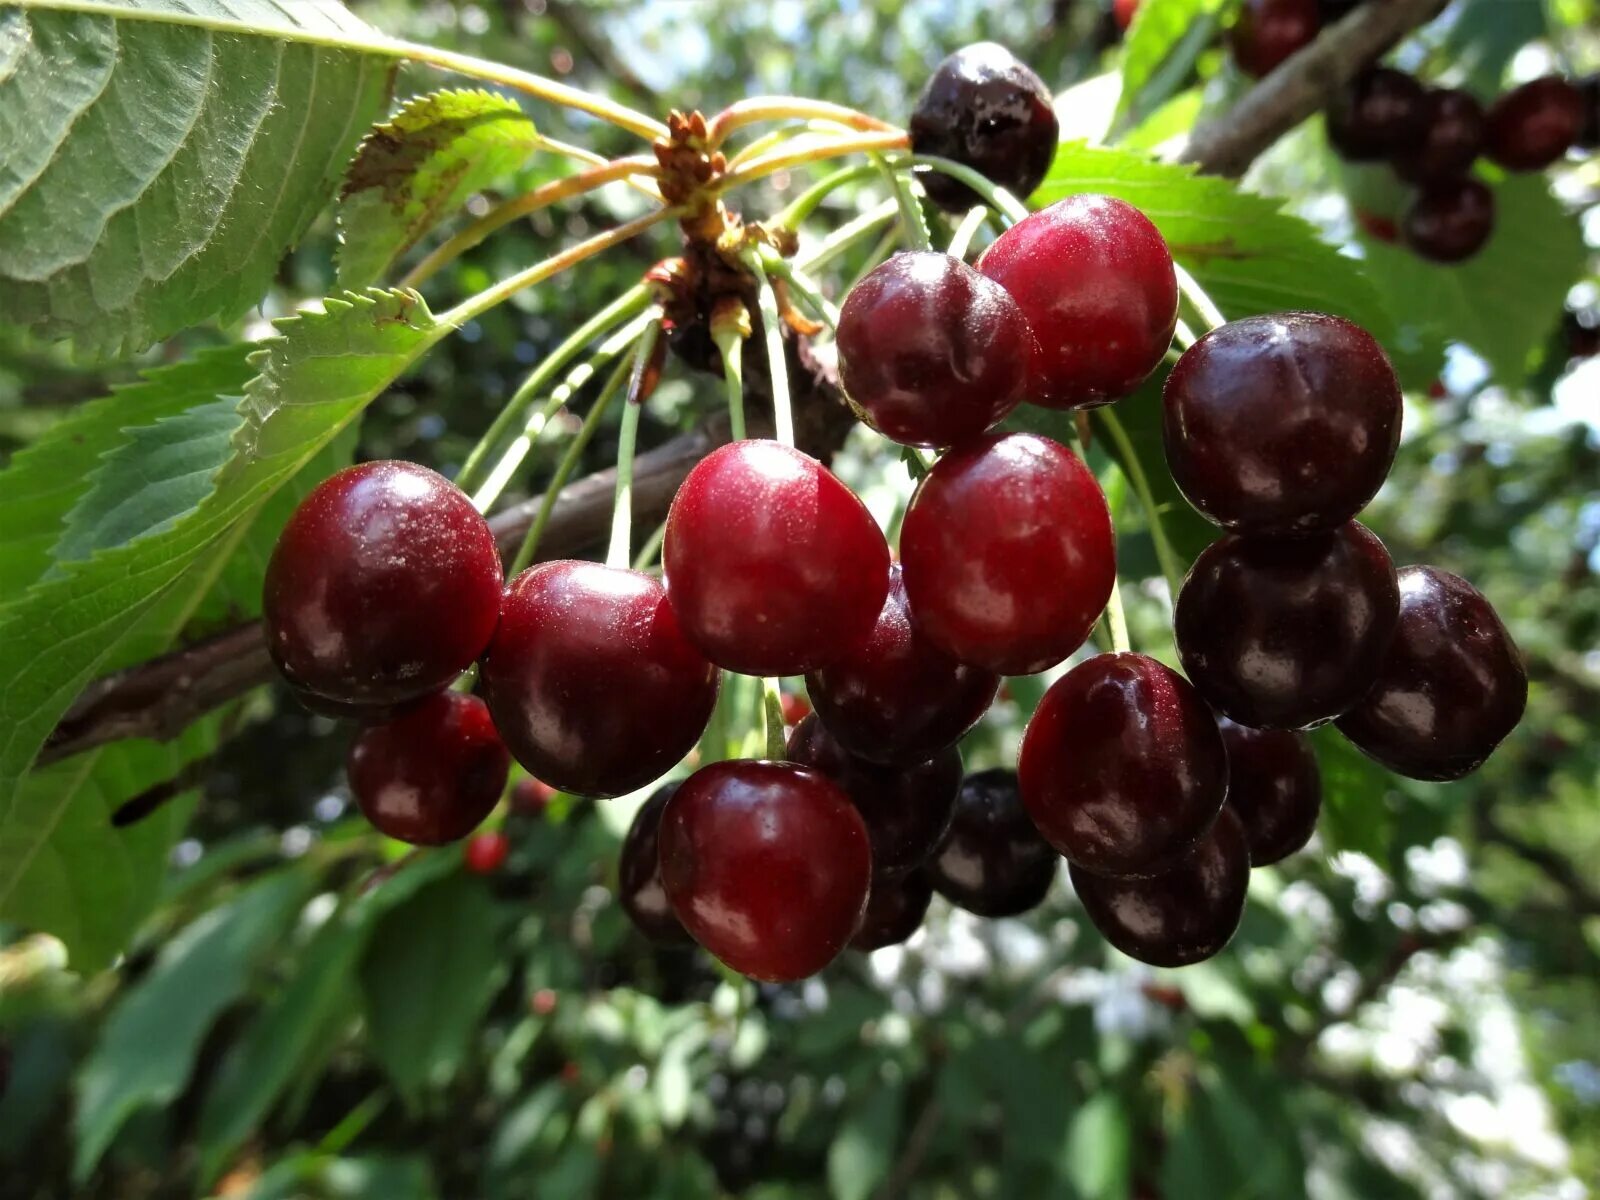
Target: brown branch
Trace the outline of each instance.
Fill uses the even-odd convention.
[[[1181,157],[1205,173],[1237,177],[1286,132],[1325,107],[1344,84],[1416,28],[1431,20],[1445,5],[1446,0],[1372,0],[1361,5],[1256,85],[1225,113],[1194,130]]]

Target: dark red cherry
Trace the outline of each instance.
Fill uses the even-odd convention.
[[[1363,231],[1374,240],[1393,245],[1400,240],[1400,231],[1397,221],[1392,217],[1357,207],[1353,213],[1354,219]]]
[[[950,829],[940,847],[924,869],[933,887],[955,905],[980,916],[993,918],[1020,915],[1041,903],[1055,876],[1060,859],[1032,822],[1023,804],[1015,772],[997,769],[970,774],[960,788]]]
[[[1025,731],[1017,767],[1021,792],[1029,814],[1045,838],[1068,860],[1092,872],[1120,876],[1153,874],[1167,868],[1196,844],[1224,804],[1228,778],[1226,753],[1213,716],[1193,687],[1174,671],[1149,656],[1131,653],[1101,654],[1073,668],[1046,692]]]
[[[1402,228],[1406,243],[1418,255],[1432,261],[1449,264],[1462,261],[1477,253],[1489,239],[1494,227],[1495,205],[1493,190],[1479,180],[1466,178],[1427,185],[1422,189],[1404,215]]]
[[[1034,338],[1014,299],[1001,286],[951,255],[928,252],[900,253],[879,266],[850,291],[839,316],[837,341],[842,385],[862,419],[892,440],[909,445],[940,446],[958,444],[984,432],[1020,404]]]
[[[1104,495],[1084,462],[1060,444],[1033,434],[987,435],[944,455],[920,484],[904,517],[900,545],[904,584],[913,620],[932,642],[960,661],[998,674],[1030,674],[1059,663],[1081,645],[1108,600],[1115,576],[1115,545]]]
[[[345,705],[379,708],[417,698],[448,686],[484,650],[498,620],[503,574],[495,543],[486,522],[463,493],[441,475],[414,464],[381,460],[344,469],[317,486],[296,509],[280,536],[266,571],[263,602],[269,652],[296,691]]]
[[[1264,77],[1284,61],[1316,39],[1322,23],[1318,0],[1246,0],[1230,34],[1230,45],[1235,61],[1243,72],[1255,78]]]
[[[1328,139],[1338,154],[1348,161],[1363,162],[1378,161],[1413,152],[1425,136],[1428,120],[1425,86],[1405,72],[1385,67],[1371,67],[1354,78],[1338,95],[1326,114]]]
[[[663,548],[667,592],[686,636],[714,663],[740,673],[762,676],[802,675],[840,657],[871,631],[887,592],[889,552],[882,533],[861,501],[815,459],[775,441],[746,440],[715,449],[690,472],[671,504]]]
[[[931,760],[913,765],[885,767],[851,757],[813,714],[798,724],[787,744],[788,759],[822,772],[842,788],[865,820],[871,843],[874,870],[880,875],[900,874],[928,860],[948,830],[962,776],[961,756],[953,747],[942,750]]]
[[[1319,6],[1323,25],[1331,24],[1341,19],[1356,8],[1364,0],[1319,0]]]
[[[1456,179],[1468,172],[1483,148],[1486,134],[1486,121],[1483,107],[1474,96],[1460,89],[1441,88],[1428,90],[1424,99],[1425,132],[1417,144],[1398,153],[1393,160],[1395,171],[1403,179],[1420,184]]]
[[[1584,121],[1575,143],[1581,149],[1594,150],[1600,147],[1600,75],[1592,75],[1578,82],[1577,86],[1582,99]]]
[[[1577,86],[1559,77],[1550,76],[1531,81],[1501,95],[1490,107],[1487,118],[1487,154],[1493,161],[1510,171],[1540,171],[1561,159],[1583,134],[1587,118],[1583,93]]]
[[[661,944],[683,944],[692,940],[672,909],[662,883],[658,847],[658,833],[661,817],[667,802],[677,789],[678,784],[668,784],[656,790],[636,814],[621,847],[618,871],[618,899],[636,929],[649,940]]]
[[[1398,619],[1399,597],[1394,567],[1381,541],[1361,525],[1352,521],[1333,532],[1300,539],[1273,541],[1228,536],[1211,545],[1198,557],[1182,586],[1176,604],[1174,631],[1180,658],[1194,687],[1218,712],[1253,728],[1300,729],[1324,722],[1351,708],[1373,683]]]
[[[1002,234],[984,253],[977,267],[1014,296],[1035,336],[1027,400],[1051,408],[1093,407],[1128,395],[1155,369],[1168,349],[1176,324],[1178,293],[1172,259],[1160,232],[1138,209],[1118,199],[1096,195],[1073,195],[1030,215]]]
[[[1323,314],[1292,312],[1237,320],[1207,333],[1184,353],[1164,384],[1163,433],[1167,460],[1179,489],[1205,517],[1233,531],[1264,536],[1285,536],[1335,528],[1357,514],[1379,490],[1394,460],[1401,430],[1402,402],[1398,380],[1381,347],[1364,329],[1340,318]]]
[[[693,938],[724,963],[747,976],[771,982],[793,981],[817,973],[838,955],[856,932],[867,902],[872,866],[867,829],[860,815],[841,789],[820,772],[788,763],[727,761],[710,764],[689,777],[667,803],[658,832],[662,881],[673,909]]]
[[[914,153],[948,158],[975,170],[1023,200],[1036,188],[1050,167],[1059,137],[1051,93],[1039,76],[1001,45],[983,41],[958,50],[940,61],[915,103],[908,128]],[[961,211],[981,202],[971,188],[935,171],[921,177],[930,200],[947,211]]]
[[[1274,864],[1303,848],[1313,835],[1321,806],[1321,780],[1317,759],[1307,735],[1296,731],[1251,729],[1219,716],[1217,723],[1227,749],[1229,768],[1227,804],[1238,815],[1248,840],[1251,865],[1257,867]]]
[[[506,835],[497,831],[474,834],[465,844],[463,854],[465,867],[470,872],[481,875],[493,875],[502,867],[510,852],[510,842]]]
[[[496,723],[513,755],[531,774],[561,791],[588,796],[616,796],[641,788],[661,776],[687,754],[705,728],[716,700],[719,673],[684,636],[661,582],[641,573],[588,562],[565,560],[537,565],[518,575],[506,588],[502,620],[482,662],[481,685]]]
[[[940,649],[913,624],[899,563],[890,567],[890,589],[873,630],[842,659],[806,676],[806,687],[816,711],[835,739],[852,755],[872,762],[896,764],[918,763],[955,744],[979,720],[995,698],[1001,679],[994,673],[960,663]]]
[[[460,693],[442,691],[391,721],[366,728],[354,741],[347,764],[351,791],[367,819],[384,835],[416,845],[440,845],[461,839],[479,825],[495,807],[507,780],[511,760],[481,699]]]
[[[906,942],[921,926],[931,899],[932,887],[923,871],[914,871],[896,878],[874,878],[866,911],[860,926],[850,942],[852,948],[867,952]]]
[[[1442,781],[1458,779],[1477,769],[1521,720],[1526,705],[1527,677],[1521,654],[1491,604],[1468,582],[1437,567],[1406,567],[1399,575],[1401,603],[1399,625],[1372,690],[1338,722],[1338,728],[1365,753],[1397,773],[1419,779]]]
[[[1150,879],[1122,879],[1097,876],[1074,865],[1069,869],[1073,885],[1092,923],[1115,948],[1140,961],[1158,967],[1182,967],[1213,957],[1227,945],[1240,924],[1248,888],[1250,863],[1247,841],[1237,816],[1225,808],[1197,847],[1172,870]]]

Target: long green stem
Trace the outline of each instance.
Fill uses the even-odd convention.
[[[655,563],[660,552],[666,532],[666,522],[662,520],[646,540],[634,558],[631,566],[636,571],[645,571]]]
[[[854,134],[834,140],[827,140],[797,149],[784,150],[749,161],[724,175],[717,185],[719,191],[725,191],[779,171],[807,165],[850,154],[907,149],[908,135],[897,131]]]
[[[1094,411],[1116,448],[1119,459],[1127,474],[1146,516],[1159,564],[1173,597],[1177,596],[1183,578],[1183,569],[1166,535],[1162,519],[1146,474],[1131,440],[1117,417],[1106,407]]]
[[[1180,292],[1209,329],[1215,329],[1227,323],[1226,318],[1204,289],[1192,275],[1180,265],[1173,264]]]
[[[1028,211],[1025,205],[1004,188],[999,187],[975,170],[958,162],[940,157],[925,155],[910,155],[910,161],[913,165],[931,168],[949,176],[966,185],[979,195],[987,204],[1013,224],[1028,216]]]
[[[761,245],[759,251],[763,264],[769,273],[783,279],[792,291],[806,302],[807,306],[836,334],[840,311],[822,293],[819,285],[810,276],[769,246]]]
[[[795,265],[808,270],[821,266],[849,250],[854,245],[884,225],[892,221],[898,210],[894,200],[887,200],[836,229],[821,242],[796,257]]]
[[[781,693],[777,678],[763,678],[761,693],[766,745],[765,756],[768,760],[776,762],[784,761],[786,753]]]
[[[731,327],[717,333],[716,342],[722,357],[725,391],[730,423],[730,438],[736,442],[746,438],[746,424],[742,375],[743,334]]]
[[[790,96],[757,96],[737,101],[714,116],[707,122],[707,143],[714,149],[731,133],[757,121],[793,119],[819,120],[861,131],[899,133],[892,124],[854,109],[824,101]]]
[[[979,205],[969,209],[956,228],[946,251],[952,258],[965,259],[972,242],[978,231],[988,219],[989,211],[987,207]]]
[[[884,174],[893,192],[900,211],[906,239],[912,250],[925,251],[931,249],[931,237],[921,203],[912,186],[908,174],[892,168],[881,155],[872,155],[872,160]]]
[[[642,385],[660,333],[661,325],[659,316],[653,316],[635,348],[630,374],[628,390],[619,429],[615,491],[607,565],[623,569],[629,565],[631,548],[633,468],[638,429],[643,406]]]
[[[1114,579],[1106,611],[1111,637],[1112,650],[1120,653],[1127,652],[1132,649],[1119,580]]]
[[[871,163],[854,165],[838,169],[811,186],[792,201],[771,221],[772,225],[795,230],[813,214],[822,201],[839,188],[877,173],[878,168]]]
[[[747,252],[745,259],[757,282],[759,308],[770,376],[776,440],[791,448],[795,443],[793,418],[781,323],[775,292],[758,255]]]

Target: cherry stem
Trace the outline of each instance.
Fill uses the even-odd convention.
[[[1119,580],[1114,579],[1106,610],[1113,652],[1124,653],[1132,649]]]
[[[905,240],[913,251],[927,251],[931,249],[931,237],[923,209],[908,174],[894,169],[879,155],[873,155],[872,160],[884,174],[894,194],[901,216]]]
[[[619,427],[615,490],[607,565],[616,568],[627,568],[630,564],[632,512],[633,468],[638,429],[643,405],[642,386],[661,330],[660,312],[653,312],[634,349],[626,399]]]
[[[666,521],[661,521],[642,546],[632,562],[632,569],[636,571],[646,571],[655,563],[662,547],[666,531]]]
[[[419,286],[443,267],[505,225],[567,199],[582,195],[609,184],[639,176],[658,177],[660,169],[652,159],[641,155],[609,161],[550,182],[499,205],[438,246],[414,266],[397,285],[402,288]],[[659,192],[652,188],[655,199],[660,200]]]
[[[989,208],[979,205],[969,209],[955,229],[946,252],[952,257],[964,260],[977,233],[989,218]]]
[[[897,212],[895,201],[889,200],[862,214],[835,230],[816,246],[796,257],[795,264],[803,269],[812,269],[831,261],[882,226],[891,223]]]
[[[762,680],[761,694],[765,733],[765,756],[769,761],[780,762],[785,760],[786,751],[781,691],[777,679],[768,677]]]
[[[793,230],[798,228],[826,198],[839,188],[877,173],[878,168],[870,163],[842,167],[821,179],[798,196],[773,219],[769,224]]]
[[[1008,224],[1014,224],[1029,215],[1027,207],[1007,190],[997,185],[975,170],[963,164],[941,157],[926,155],[910,155],[909,160],[913,166],[929,168],[951,177],[971,188],[995,211],[1005,218]]]
[[[1132,443],[1120,421],[1108,408],[1095,409],[1095,415],[1102,424],[1116,449],[1120,462],[1127,474],[1146,516],[1160,567],[1175,601],[1182,581],[1183,572],[1177,556],[1166,535],[1161,515],[1142,464]]]
[[[783,279],[791,290],[806,302],[807,306],[836,334],[839,315],[838,309],[823,295],[817,282],[770,246],[762,245],[758,250],[764,267],[769,273]]]
[[[1210,331],[1228,323],[1226,318],[1204,289],[1192,275],[1180,265],[1174,263],[1174,269],[1180,292],[1185,299]]]
[[[1194,332],[1187,323],[1180,319],[1175,326],[1174,338],[1181,350],[1186,350],[1194,344],[1198,339]]]
[[[795,444],[794,426],[780,315],[773,286],[764,269],[759,255],[748,247],[743,256],[757,283],[758,303],[770,375],[776,440],[792,448]]]
[[[862,134],[775,153],[752,160],[725,174],[717,184],[718,191],[725,191],[781,170],[802,166],[849,154],[904,149],[908,148],[908,136],[901,131]]]
[[[760,96],[746,98],[726,107],[707,122],[707,149],[715,150],[734,131],[760,121],[797,119],[825,121],[863,132],[900,132],[894,125],[854,109],[824,101],[790,96]]]
[[[899,239],[899,222],[895,220],[885,228],[881,237],[861,263],[856,274],[844,291],[847,296],[869,273],[889,257]],[[897,209],[892,202],[888,202],[888,211],[891,216],[897,215]]]
[[[730,427],[730,436],[733,441],[745,440],[746,427],[742,373],[743,334],[731,327],[716,331],[715,340],[721,354],[724,370],[724,380]]]

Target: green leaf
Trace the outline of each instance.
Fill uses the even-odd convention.
[[[1361,852],[1381,862],[1385,860],[1393,814],[1386,801],[1393,782],[1384,769],[1364,755],[1330,725],[1309,734],[1317,755],[1322,781],[1323,805],[1318,830],[1331,853],[1348,850]]]
[[[113,1],[86,12],[34,2],[0,16],[0,212],[0,319],[51,337],[72,337],[88,353],[111,354],[142,346],[207,318],[234,319],[260,299],[279,261],[329,200],[363,131],[379,116],[392,84],[394,45],[331,0],[285,5],[256,0],[215,0],[201,7],[178,0]]]
[[[536,127],[513,99],[480,91],[444,91],[412,99],[392,119],[369,132],[348,172],[338,216],[342,241],[338,256],[338,276],[341,287],[359,288],[379,281],[398,258],[439,223],[461,208],[472,194],[487,187],[522,164],[540,145]]]
[[[1522,47],[1548,35],[1549,23],[1545,0],[1464,0],[1450,26],[1440,53],[1457,70],[1466,72],[1466,84],[1483,95],[1492,96],[1501,89],[1507,67]]]
[[[1120,1200],[1128,1195],[1131,1172],[1131,1131],[1129,1114],[1118,1096],[1109,1091],[1090,1097],[1073,1115],[1064,1150],[1066,1173],[1082,1200]]]
[[[827,1153],[827,1176],[831,1196],[836,1200],[866,1200],[888,1174],[902,1119],[903,1086],[896,1083],[875,1086],[844,1117]]]
[[[79,1088],[74,1174],[80,1182],[87,1178],[123,1123],[139,1108],[166,1104],[181,1095],[204,1037],[216,1018],[245,991],[252,967],[283,930],[305,897],[310,879],[300,872],[284,871],[259,882],[222,907],[211,910],[180,932],[163,950],[154,968],[120,999],[82,1073]]]
[[[1187,81],[1197,58],[1214,40],[1221,11],[1230,0],[1141,0],[1126,36],[1122,70],[1123,87],[1117,114],[1134,124],[1155,111]]]

